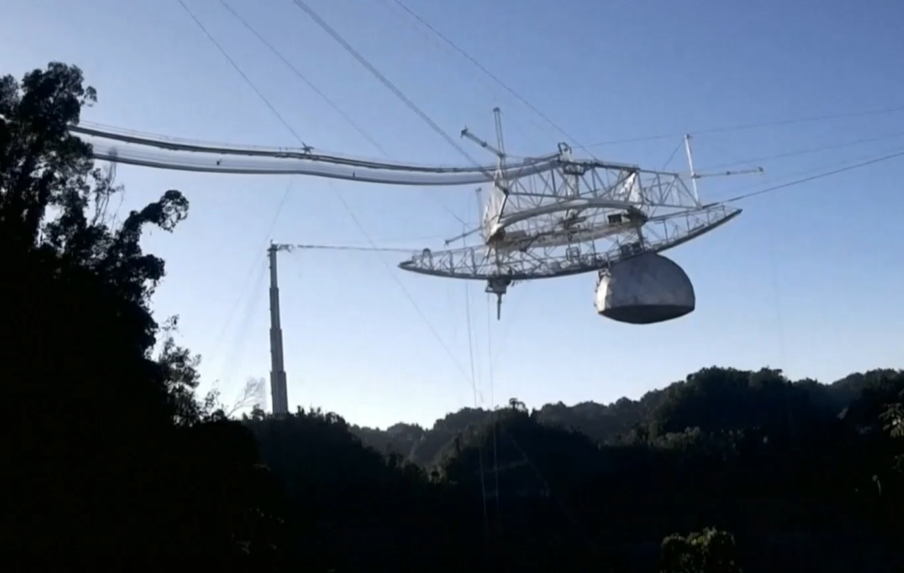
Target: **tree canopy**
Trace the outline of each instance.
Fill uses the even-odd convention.
[[[788,378],[778,369],[705,368],[636,400],[623,398],[611,404],[547,404],[533,410],[516,398],[497,410],[467,408],[443,417],[429,428],[400,423],[384,430],[351,425],[338,415],[315,409],[274,417],[257,407],[239,419],[213,395],[197,396],[199,357],[177,344],[178,318],[155,319],[151,298],[165,275],[164,260],[143,251],[140,236],[149,226],[173,232],[188,215],[189,202],[180,191],[168,190],[144,208],[120,214],[122,191],[112,167],[95,166],[89,145],[68,133],[84,107],[98,101],[77,67],[54,62],[19,79],[0,78],[0,350],[3,390],[12,399],[3,417],[4,541],[13,554],[56,569],[108,565],[157,569],[192,563],[250,571],[659,571],[666,573],[787,571],[892,572],[904,566],[904,371],[884,369],[854,374],[830,384]],[[241,405],[252,405],[262,382],[251,380]]]
[[[68,126],[78,123],[82,107],[96,102],[96,90],[86,86],[79,68],[52,62],[46,69],[31,71],[20,82],[9,76],[0,79],[0,264],[5,268],[0,278],[0,362],[4,366],[3,387],[12,407],[4,418],[4,466],[13,500],[3,511],[7,544],[24,552],[49,559],[56,554],[107,562],[125,557],[154,562],[196,553],[208,557],[245,553],[251,510],[258,502],[249,482],[257,478],[255,442],[248,431],[238,423],[215,419],[195,398],[198,358],[174,342],[175,318],[158,325],[151,311],[151,295],[166,273],[163,260],[141,250],[141,232],[150,225],[171,232],[187,215],[189,203],[180,191],[169,190],[144,208],[120,215],[116,206],[123,189],[114,182],[115,170],[95,167],[89,145],[68,133]]]

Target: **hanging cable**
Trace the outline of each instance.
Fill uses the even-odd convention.
[[[728,162],[705,167],[700,169],[700,171],[713,171],[719,169],[741,165],[748,165],[803,155],[844,148],[893,138],[904,137],[904,132],[897,132],[879,136],[849,141],[837,144],[794,150],[773,155],[739,161]]]
[[[464,283],[465,293],[465,305],[467,336],[471,378],[473,397],[475,409],[479,408],[476,370],[474,344],[474,331],[472,321],[470,287],[469,281]],[[483,459],[484,446],[483,441],[483,437],[478,433],[478,459],[480,479],[484,533],[485,540],[489,540],[489,534],[490,534],[484,466]],[[463,237],[462,242],[464,247],[465,240]],[[465,229],[467,224],[462,224]]]
[[[782,307],[782,302],[779,288],[775,245],[772,231],[771,229],[766,232],[767,250],[769,261],[771,280],[771,284],[773,293],[776,323],[778,329],[779,361],[779,368],[787,371],[786,356],[786,348],[784,322]]]
[[[725,200],[714,203],[717,204],[726,204],[773,192],[790,187],[842,173],[904,156],[904,151],[899,151],[894,153],[870,160],[865,161],[852,165],[832,170],[827,172],[814,175],[764,189],[747,193]]]
[[[265,257],[259,255],[254,261],[245,280],[239,293],[226,316],[226,319],[217,336],[209,352],[201,355],[209,359],[215,359],[226,335],[227,331],[231,325],[240,304],[245,297],[249,285],[251,280],[258,275],[263,275],[261,264],[265,262]],[[223,373],[223,368],[221,368],[221,375],[214,379],[213,386],[216,387],[219,383]]]
[[[449,347],[442,338],[436,329],[430,322],[420,307],[398,277],[396,272],[391,269],[382,257],[380,260],[389,275],[399,288],[417,314],[465,380],[471,380],[459,361]],[[332,182],[328,182],[339,200],[342,204],[355,225],[374,251],[380,249],[373,241],[340,192],[335,187]]]
[[[467,336],[469,350],[470,370],[474,404],[475,410],[479,408],[478,393],[476,379],[476,374],[473,337],[473,327],[471,317],[470,292],[470,284],[465,281],[465,304]],[[489,520],[488,516],[484,466],[483,461],[483,453],[484,449],[482,436],[477,435],[479,475],[480,479],[484,532],[485,539],[489,539]]]
[[[202,354],[208,358],[215,357],[220,347],[228,329],[231,324],[239,305],[245,297],[247,289],[252,279],[260,272],[259,268],[265,259],[261,256],[257,256],[254,260],[246,276],[238,295],[231,306],[229,311],[226,315],[226,319],[223,325],[219,331],[209,352]],[[219,380],[215,379],[214,384],[216,385]]]
[[[250,23],[234,10],[226,0],[219,0],[220,4],[263,44],[287,67],[304,83],[335,111],[360,135],[366,140],[380,153],[389,160],[389,155],[385,149],[361,127],[328,96],[312,82],[278,50],[275,46],[263,37]],[[434,194],[427,194],[431,199],[460,223],[464,223],[460,217],[450,209],[440,202]]]
[[[500,531],[501,521],[498,454],[497,441],[497,419],[492,358],[493,354],[492,347],[493,301],[490,293],[486,293],[487,358],[487,375],[489,383],[491,434],[493,457],[494,500],[496,519],[496,532]],[[479,188],[474,196],[474,208],[472,212],[477,214],[477,221],[481,219],[481,194]],[[462,238],[463,245],[466,240]]]
[[[276,109],[269,100],[254,84],[201,22],[189,8],[183,0],[176,0],[180,5],[202,31],[208,39],[239,74],[245,82],[257,95],[261,100],[290,133],[300,142],[303,147],[308,148],[308,146],[285,119]]]
[[[693,130],[693,134],[698,135],[720,133],[797,124],[801,123],[822,121],[894,113],[904,111],[904,106],[897,107],[827,115],[788,119],[768,122],[763,122],[711,128],[700,130]],[[672,133],[668,134],[645,136],[616,140],[604,141],[588,145],[585,147],[598,147],[610,145],[651,141],[679,137],[683,137],[686,133]]]
[[[272,234],[278,220],[282,212],[294,182],[294,177],[290,177],[285,189],[284,190],[273,217],[262,242],[261,248],[255,251],[255,255],[239,294],[226,316],[226,320],[217,337],[211,350],[210,355],[215,356],[221,344],[227,330],[231,323],[239,304],[245,295],[246,290],[258,271],[258,266],[265,262],[266,258],[262,254]],[[215,379],[214,384],[218,383]]]
[[[597,551],[598,547],[589,534],[588,534],[574,514],[566,505],[552,490],[548,482],[540,471],[527,455],[525,451],[521,448],[512,433],[503,428],[501,430],[507,437],[516,450],[534,473],[538,481],[541,483],[549,497],[553,498],[560,510],[572,524],[578,532],[586,546],[592,550]]]
[[[672,162],[679,151],[684,145],[684,141],[682,140],[678,142],[678,143],[661,169],[661,171],[665,171],[668,167],[668,165]]]
[[[398,6],[453,49],[468,60],[487,76],[560,133],[572,142],[577,148],[585,148],[578,141],[563,128],[483,65],[475,58],[442,33],[410,8],[400,0],[391,0]]]
[[[262,292],[267,272],[258,272],[256,280],[249,296],[235,335],[232,346],[226,360],[222,365],[220,375],[227,387],[233,380],[233,376],[241,363],[245,346],[243,340],[247,334],[258,305],[263,297]],[[266,259],[262,255],[260,259]]]
[[[379,151],[385,155],[385,151],[380,144],[369,135],[345,112],[328,96],[312,82],[278,50],[265,38],[225,0],[219,0],[219,3],[251,33],[263,44],[306,85],[313,91],[338,114],[360,135]]]
[[[395,3],[434,34],[473,64],[491,79],[560,133],[576,148],[581,149],[596,161],[602,161],[590,151],[589,146],[584,145],[548,116],[500,79],[477,60],[440,32],[399,0],[393,0]]]
[[[493,303],[491,294],[487,292],[486,297],[487,339],[488,373],[488,378],[490,389],[490,402],[492,414],[492,434],[494,487],[495,493],[494,497],[496,514],[496,528],[498,532],[501,525],[501,520],[498,455],[497,438],[497,415],[495,397],[493,363],[492,329]]]
[[[416,313],[443,349],[461,375],[467,380],[468,376],[466,372],[437,331],[429,321],[414,299],[395,274],[381,258],[381,263],[412,306]],[[209,39],[262,99],[302,146],[307,147],[301,138],[288,124],[251,81],[248,77],[187,7],[182,0],[177,0]],[[329,185],[353,222],[374,251],[378,248],[342,195],[331,180]]]
[[[581,144],[564,129],[483,65],[475,58],[442,33],[409,7],[401,0],[391,0],[398,6],[450,47],[465,58],[501,87],[567,138],[578,148],[590,153],[588,148],[613,144],[648,141],[676,137],[684,137],[683,133],[670,134],[601,142],[588,145]],[[884,114],[904,111],[904,106],[890,108],[833,114],[803,118],[797,118],[782,120],[713,128],[693,131],[698,135],[795,124],[806,122],[821,121]],[[667,164],[671,162],[681,145],[673,153]],[[793,153],[771,158],[772,159],[793,155]],[[886,138],[880,137],[875,140]],[[761,161],[766,159],[752,160]]]
[[[450,136],[427,114],[422,110],[359,52],[302,0],[292,0],[295,6],[306,13],[315,23],[338,43],[413,112],[438,134],[452,147],[465,158],[476,165],[480,165],[469,153]]]

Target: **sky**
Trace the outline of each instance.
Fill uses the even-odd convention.
[[[792,378],[812,377],[827,382],[870,368],[904,366],[904,258],[902,158],[776,191],[739,203],[745,213],[724,227],[668,253],[695,282],[697,310],[681,320],[641,327],[610,322],[593,312],[594,275],[520,284],[509,292],[499,322],[481,284],[404,273],[392,254],[307,251],[280,255],[282,316],[290,408],[320,406],[358,424],[385,426],[401,421],[425,424],[465,406],[493,406],[516,396],[534,408],[550,402],[613,401],[668,385],[705,366],[780,367]],[[717,200],[904,150],[904,109],[904,97],[902,3],[893,0],[796,2],[521,0],[405,0],[405,4],[599,158],[662,169],[686,131],[693,134],[697,170],[764,166],[764,175],[700,180],[702,198]],[[190,217],[173,234],[150,232],[143,244],[167,261],[167,276],[153,300],[157,319],[180,315],[179,342],[202,354],[202,392],[216,387],[229,404],[249,378],[269,376],[266,244],[275,242],[436,248],[477,216],[473,188],[406,188],[299,177],[211,175],[119,166],[117,179],[127,188],[121,211],[139,207],[175,187],[191,200]],[[99,100],[82,119],[128,129],[201,140],[294,147],[299,142],[175,0],[0,0],[0,73],[17,76],[54,60],[79,65]],[[183,0],[292,131],[315,148],[374,158],[453,165],[467,162],[290,0],[225,0],[318,90],[305,83],[216,0]],[[453,138],[466,126],[485,139],[493,139],[493,107],[502,107],[508,151],[523,155],[550,153],[565,136],[400,8],[394,0],[306,0],[308,4]],[[847,116],[741,129],[712,129],[838,115]],[[471,156],[493,162],[487,152],[463,142]],[[681,153],[667,167],[686,170]]]

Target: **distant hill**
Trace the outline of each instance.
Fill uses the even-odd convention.
[[[774,376],[781,377],[781,371],[764,369],[757,373],[721,368],[709,368],[688,376],[686,380],[673,383],[664,388],[650,391],[637,400],[622,398],[608,405],[590,401],[569,406],[561,402],[545,405],[530,412],[530,417],[540,424],[577,431],[602,444],[631,440],[632,431],[647,430],[656,423],[656,414],[664,414],[668,403],[680,396],[691,393],[700,400],[705,392],[708,372],[713,384],[720,384],[719,401],[724,400],[725,373],[733,374],[739,389],[751,386],[751,374],[758,374],[763,378]],[[350,431],[366,445],[384,454],[395,454],[412,463],[428,468],[437,466],[441,461],[444,450],[457,437],[463,436],[469,429],[480,425],[489,419],[491,411],[485,409],[465,408],[436,421],[432,428],[425,429],[418,425],[399,423],[384,430],[366,427],[352,426]],[[896,373],[894,369],[879,369],[861,373],[854,373],[827,385],[809,378],[793,382],[793,386],[805,392],[809,404],[836,416],[860,396],[864,387],[871,382]],[[736,393],[737,408],[749,410],[745,401],[751,398],[743,390]],[[716,410],[727,414],[731,410],[721,401]],[[742,427],[743,421],[736,417],[738,427]],[[676,422],[675,428],[685,429]]]

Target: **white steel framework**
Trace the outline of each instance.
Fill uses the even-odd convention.
[[[514,282],[594,272],[605,273],[613,264],[641,254],[662,252],[706,233],[740,214],[742,210],[719,204],[701,204],[695,183],[700,176],[694,170],[689,135],[685,139],[691,184],[690,190],[679,173],[643,169],[635,165],[573,158],[571,147],[561,142],[551,169],[514,178],[508,168],[498,107],[494,111],[497,143],[493,146],[463,129],[462,135],[495,154],[498,158],[492,186],[485,198],[484,215],[480,231],[482,244],[435,251],[424,249],[399,265],[402,270],[440,277],[487,281],[486,292],[497,295],[497,318],[501,309],[502,297]],[[467,237],[473,231],[446,242]]]

